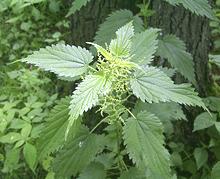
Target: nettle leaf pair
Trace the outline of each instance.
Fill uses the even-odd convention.
[[[64,107],[57,107],[46,128],[45,136],[40,139],[39,144],[40,158],[42,158],[48,153],[55,151],[59,146],[64,144],[63,148],[55,160],[54,164],[54,168],[58,175],[67,176],[75,175],[90,168],[91,162],[97,162],[97,155],[107,148],[111,151],[114,157],[114,149],[109,149],[106,144],[107,136],[104,131],[102,136],[93,133],[99,125],[104,122],[116,128],[118,132],[117,136],[119,152],[118,154],[122,155],[118,165],[121,172],[129,170],[124,161],[124,156],[128,154],[138,170],[142,172],[144,179],[147,175],[153,178],[165,178],[170,179],[171,175],[169,154],[167,150],[164,146],[163,126],[159,118],[155,115],[146,110],[141,110],[133,114],[131,108],[126,103],[130,96],[135,96],[146,103],[173,102],[186,105],[199,106],[206,109],[202,101],[194,91],[190,84],[176,84],[160,69],[149,65],[153,60],[158,47],[158,34],[159,30],[151,28],[135,34],[131,21],[116,31],[116,36],[105,48],[94,43],[88,43],[95,47],[98,53],[98,59],[96,65],[92,64],[94,58],[92,54],[84,48],[60,44],[41,49],[23,60],[28,63],[33,64],[47,71],[51,71],[60,76],[75,79],[82,77],[82,82],[80,82],[73,93],[71,99],[66,99]],[[90,131],[81,122],[81,115],[95,106],[99,106],[99,111],[104,118]],[[70,101],[69,110],[67,109],[68,101]],[[65,118],[68,112],[70,116]],[[66,130],[66,135],[62,132]],[[125,154],[121,154],[125,149]],[[59,140],[53,137],[57,136]],[[45,151],[45,145],[48,151]]]

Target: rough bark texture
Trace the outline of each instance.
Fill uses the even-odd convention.
[[[72,16],[71,23],[71,38],[72,36],[71,42],[75,44],[84,46],[85,42],[92,41],[98,28],[98,25],[102,23],[108,15],[109,14],[115,10],[120,9],[126,8],[129,9],[134,10],[135,6],[135,0],[124,1],[122,0],[91,0],[89,3],[78,12],[74,15]]]
[[[210,47],[210,35],[209,22],[207,18],[197,16],[191,13],[187,10],[181,7],[174,7],[165,2],[163,2],[160,0],[152,0],[152,8],[156,11],[156,15],[150,19],[150,24],[155,27],[159,27],[159,28],[163,29],[163,33],[170,34],[175,34],[186,43],[188,51],[191,53],[194,59],[196,78],[198,84],[197,88],[201,96],[206,96],[208,91],[209,83],[208,60],[208,55]]]

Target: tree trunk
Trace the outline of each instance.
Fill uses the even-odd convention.
[[[174,34],[185,42],[188,50],[192,55],[194,60],[195,68],[196,79],[198,84],[196,87],[202,97],[207,95],[208,90],[210,82],[209,78],[208,63],[208,57],[210,46],[210,36],[209,21],[207,18],[201,17],[191,13],[190,11],[185,9],[182,7],[176,7],[172,6],[167,3],[160,0],[153,0],[151,4],[156,13],[150,20],[150,25],[154,27],[161,28],[165,34]]]
[[[123,1],[125,0],[92,0],[84,7],[82,7],[80,11],[75,14],[71,17],[71,42],[78,45],[85,46],[85,42],[89,42],[88,41],[92,42],[99,25],[103,22],[108,15],[114,11],[114,10],[128,8],[126,9],[134,10],[136,6],[135,5],[135,0]]]

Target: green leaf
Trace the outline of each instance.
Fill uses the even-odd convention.
[[[182,167],[184,171],[188,172],[192,174],[195,174],[197,171],[197,167],[195,161],[192,159],[186,159],[183,163]]]
[[[175,75],[176,71],[176,70],[172,68],[163,67],[159,66],[161,67],[157,67],[162,71],[167,75],[167,76],[171,78],[172,77]]]
[[[73,46],[66,45],[62,44],[56,44],[58,45],[53,45],[50,47],[43,48],[38,51],[34,52],[34,53],[21,61],[26,62],[35,65],[47,71],[53,72],[58,75],[62,77],[72,77],[72,78],[83,74],[84,73],[88,70],[89,63],[92,62],[93,58],[92,54],[87,50],[84,48]]]
[[[158,39],[157,41],[158,31],[160,30],[151,28],[146,30],[145,31],[135,35],[132,41],[131,55],[133,55],[132,59],[130,60],[138,64],[149,64],[153,59],[154,52],[155,53],[158,46]]]
[[[210,61],[211,62],[215,64],[220,67],[220,55],[209,55]]]
[[[31,143],[26,143],[24,146],[23,152],[24,156],[25,159],[28,165],[32,171],[34,171],[35,165],[37,158],[37,151],[34,145],[30,144]]]
[[[69,10],[68,14],[65,16],[68,17],[71,15],[75,14],[75,12],[80,10],[82,7],[87,5],[87,3],[91,0],[74,0],[72,4],[70,9]]]
[[[160,177],[166,179],[171,179],[170,170],[170,162],[169,155],[168,151],[164,148],[164,140],[162,123],[160,121],[156,116],[145,111],[143,111],[136,116],[136,119],[130,117],[126,122],[123,128],[123,136],[126,147],[127,152],[128,152],[131,159],[136,163],[138,167],[149,168],[152,173],[150,173],[154,176]]]
[[[53,172],[49,172],[46,177],[45,179],[55,179],[55,173]]]
[[[106,173],[105,169],[103,165],[99,163],[92,162],[91,164],[87,166],[85,170],[84,169],[78,178],[79,179],[90,179],[88,178],[95,179],[105,179],[106,177]]]
[[[69,116],[69,114],[70,108],[69,110],[70,99],[71,98],[67,97],[60,100],[50,113],[46,122],[45,127],[41,133],[41,134],[37,142],[38,155],[38,159],[40,160],[44,159],[47,155],[57,150],[60,146],[64,144],[65,140],[65,133],[67,128]],[[77,124],[72,128],[70,134],[74,133],[79,125],[79,123],[75,123]]]
[[[174,130],[173,126],[172,121],[177,120],[182,120],[180,119],[187,120],[180,105],[176,103],[172,102],[160,103],[153,103],[151,104],[142,102],[141,100],[138,100],[135,105],[135,109],[131,112],[136,115],[137,114],[142,111],[146,111],[145,110],[151,113],[156,115],[161,121],[163,124],[164,128],[164,132],[167,136],[173,134]]]
[[[25,139],[27,139],[31,132],[32,128],[31,124],[26,123],[24,127],[22,128],[21,133],[22,137]]]
[[[217,162],[212,169],[211,174],[211,179],[219,179],[220,177],[220,162]]]
[[[173,81],[164,73],[158,69],[153,67],[150,67],[146,66],[142,70],[138,70],[134,73],[134,77],[131,81],[131,87],[133,91],[134,94],[144,102],[146,101],[150,103],[155,102],[157,103],[161,101],[164,102],[168,102],[172,101],[181,104],[196,106],[196,105],[205,108],[203,109],[207,109],[201,99],[196,95],[198,95],[191,86],[191,84],[180,84],[178,85],[173,83]]]
[[[164,0],[166,1],[172,5],[177,5],[181,4],[187,9],[196,14],[201,16],[205,16],[211,19],[214,19],[214,14],[207,0]]]
[[[174,152],[171,154],[171,158],[172,166],[182,166],[183,162],[181,156],[178,152]]]
[[[116,39],[112,40],[109,46],[110,52],[114,55],[121,58],[124,57],[128,57],[130,53],[131,43],[131,39],[134,35],[134,28],[132,24],[132,22],[130,22],[124,26],[120,28],[116,31]]]
[[[10,132],[5,135],[1,137],[0,138],[0,142],[3,143],[9,143],[10,144],[22,139],[22,138],[21,134],[14,132]]]
[[[109,15],[109,16],[100,26],[98,30],[94,39],[94,42],[102,46],[105,46],[106,43],[109,44],[111,40],[115,38],[115,32],[121,27],[132,21],[133,21],[134,31],[136,32],[140,32],[144,29],[142,20],[138,16],[134,16],[131,11],[127,10],[118,10]]]
[[[181,107],[179,104],[173,102],[161,103],[152,103],[154,104],[145,103],[139,100],[136,104],[133,113],[136,114],[141,111],[143,111],[145,110],[150,112],[151,113],[155,114],[162,122],[164,121],[179,120],[183,119],[186,120],[186,116],[185,116]]]
[[[159,42],[159,46],[157,52],[158,55],[163,58],[166,58],[171,65],[173,67],[179,72],[186,78],[190,81],[194,83],[195,83],[194,65],[192,55],[187,52],[186,51],[186,47],[183,41],[180,40],[180,39],[173,35],[167,35],[164,37]]]
[[[24,144],[25,142],[25,140],[19,140],[19,142],[18,140],[14,146],[14,148],[18,148]]]
[[[115,154],[112,152],[108,153],[104,153],[100,154],[95,158],[95,162],[96,162],[100,163],[104,165],[105,169],[110,168],[114,165],[115,161]],[[106,140],[109,141],[109,137],[108,135],[104,137],[106,138],[104,139],[108,139]]]
[[[216,114],[212,114],[212,117],[208,112],[204,112],[202,113],[196,117],[196,118],[194,122],[194,127],[193,131],[196,131],[204,129],[210,127],[215,124],[217,118]]]
[[[208,154],[206,150],[207,149],[201,148],[196,148],[194,151],[194,156],[196,161],[197,167],[197,169],[199,169],[207,162],[208,158]]]
[[[10,172],[10,173],[15,169],[16,169],[17,166],[19,161],[20,155],[20,149],[11,149],[10,151],[10,149],[6,151],[6,155],[4,163],[4,169],[3,167],[2,172]]]
[[[131,168],[127,171],[123,172],[119,178],[117,179],[146,179],[146,177],[144,176],[143,172],[136,168]]]
[[[54,170],[58,176],[68,177],[69,176],[75,175],[80,172],[87,167],[90,162],[95,158],[96,154],[102,150],[104,146],[103,145],[101,141],[102,141],[103,136],[92,134],[90,134],[88,129],[84,127],[81,127],[81,128],[78,132],[75,137],[68,140],[68,141],[59,154],[55,159],[54,162]]]
[[[73,93],[71,102],[70,107],[70,113],[71,117],[68,124],[67,133],[70,128],[76,119],[85,112],[92,108],[94,106],[98,104],[99,100],[100,97],[106,95],[111,89],[111,81],[107,79],[105,75],[101,73],[98,73],[94,75],[87,75],[83,81],[77,86],[75,91]]]
[[[209,109],[213,111],[217,111],[220,112],[220,98],[218,97],[210,96],[204,99],[203,100],[205,104]]]

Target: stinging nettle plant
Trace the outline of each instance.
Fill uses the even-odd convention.
[[[39,161],[43,160],[46,156],[58,150],[59,151],[53,162],[53,170],[57,176],[76,176],[80,173],[79,178],[91,177],[96,178],[116,177],[125,178],[128,176],[135,178],[161,178],[168,179],[172,178],[173,174],[170,167],[170,156],[168,151],[165,147],[165,141],[163,125],[158,116],[145,109],[136,107],[141,103],[159,103],[172,102],[185,105],[198,106],[207,109],[190,84],[175,84],[167,74],[159,68],[151,66],[155,53],[159,53],[158,46],[164,44],[158,44],[158,39],[159,29],[150,28],[136,34],[131,21],[117,30],[115,38],[103,47],[95,43],[88,43],[95,47],[97,51],[97,60],[94,64],[95,59],[92,54],[85,48],[61,44],[54,45],[41,49],[21,61],[35,65],[47,71],[53,72],[59,76],[74,80],[78,79],[82,79],[71,96],[61,100],[53,110],[41,137],[38,142],[38,149]],[[95,113],[100,115],[102,119],[89,129],[83,121],[83,117],[84,113],[96,106]],[[170,39],[179,40],[172,36],[169,36]]]

